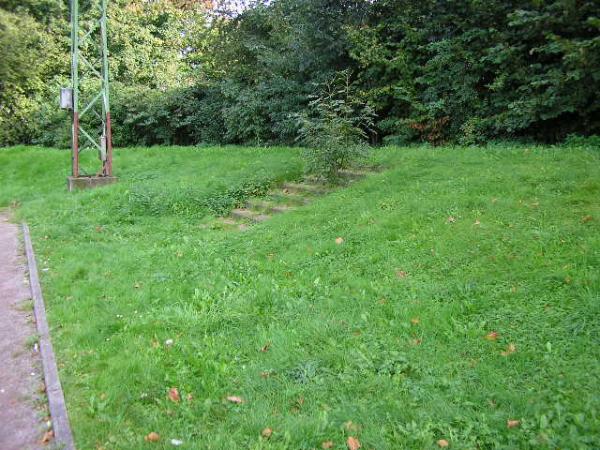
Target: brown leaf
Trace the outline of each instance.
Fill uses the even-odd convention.
[[[437,441],[437,445],[441,448],[445,448],[449,447],[449,443],[448,441],[444,439],[441,439]]]
[[[228,396],[227,398],[227,402],[228,401],[235,404],[240,404],[244,403],[244,401],[241,397],[237,396]]]
[[[262,371],[260,374],[261,377],[265,379],[270,377],[271,376],[271,372],[269,371]]]
[[[422,339],[413,339],[411,342],[412,344],[416,346],[421,345],[422,341]]]
[[[331,449],[335,446],[334,445],[333,441],[329,440],[328,441],[324,441],[321,445],[322,449],[326,450]]]
[[[340,245],[344,243],[344,239],[341,237],[339,237],[335,239],[335,243],[338,245]]]
[[[506,357],[507,356],[516,352],[517,350],[515,344],[511,343],[507,346],[507,348],[506,350],[501,352],[501,355]]]
[[[41,442],[42,444],[46,445],[52,441],[54,437],[54,431],[50,430],[46,432],[45,432],[41,440]]]
[[[273,432],[273,430],[269,427],[262,430],[261,435],[263,438],[268,439],[272,436]]]
[[[454,223],[456,222],[456,218],[453,216],[449,216],[447,220],[448,223]]]
[[[160,436],[159,434],[155,432],[152,432],[145,436],[144,440],[148,442],[157,442],[160,440]]]
[[[268,352],[271,346],[271,343],[267,343],[259,350],[264,353]]]
[[[348,450],[357,450],[361,448],[361,445],[358,439],[354,437],[348,437],[347,442],[347,444]]]
[[[412,318],[410,322],[411,322],[412,325],[418,325],[420,323],[420,319],[418,318]]]
[[[396,273],[396,276],[401,279],[403,279],[407,277],[408,275],[408,273],[404,271],[400,270],[399,269]]]
[[[356,432],[359,430],[359,426],[353,422],[352,421],[348,421],[344,423],[344,425],[345,429],[350,432]]]
[[[168,396],[170,400],[177,403],[181,401],[180,395],[177,388],[174,387],[169,390]]]
[[[498,339],[499,335],[499,333],[495,331],[492,331],[485,336],[485,339],[491,341],[495,341]]]
[[[593,217],[591,215],[587,215],[582,218],[582,223],[587,223],[593,220]]]
[[[508,421],[507,419],[507,426],[509,429],[514,428],[515,428],[519,427],[521,423],[520,420],[513,420],[509,419]]]

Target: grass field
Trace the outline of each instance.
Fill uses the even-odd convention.
[[[14,205],[16,216],[31,225],[62,379],[78,449],[174,448],[171,439],[182,440],[182,449],[282,449],[345,448],[348,437],[359,439],[363,449],[432,449],[443,439],[454,449],[600,448],[600,151],[591,148],[499,146],[487,148],[378,148],[371,160],[386,170],[243,232],[224,229],[212,219],[246,196],[260,194],[271,184],[300,177],[302,166],[297,149],[210,148],[127,149],[117,151],[115,165],[122,182],[106,189],[70,194],[64,191],[70,155],[62,151],[31,148],[0,150],[0,206]],[[151,431],[161,435],[158,443],[143,440]],[[265,427],[273,429],[270,437],[260,436]]]

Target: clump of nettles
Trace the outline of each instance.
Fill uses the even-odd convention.
[[[341,171],[355,164],[362,158],[366,157],[370,149],[368,142],[368,133],[372,130],[374,121],[374,112],[359,96],[353,88],[348,70],[337,74],[322,86],[321,92],[313,96],[309,104],[308,112],[298,116],[300,128],[299,141],[306,149],[304,153],[307,174],[319,177],[333,183],[340,181]]]

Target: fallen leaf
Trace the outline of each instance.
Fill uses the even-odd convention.
[[[361,445],[358,439],[353,437],[348,437],[347,442],[347,444],[348,450],[357,450],[361,448]]]
[[[400,270],[396,272],[396,275],[397,277],[402,279],[407,277],[408,275],[408,273],[404,271]]]
[[[452,216],[449,216],[447,220],[448,223],[454,223],[456,222],[456,218]]]
[[[335,239],[335,243],[338,245],[339,245],[343,244],[344,240],[342,237],[339,237]]]
[[[509,429],[512,428],[516,428],[520,426],[520,420],[509,420],[511,419],[507,420],[507,426]]]
[[[358,425],[351,421],[348,421],[344,423],[344,425],[345,429],[350,432],[357,432],[359,428]]]
[[[507,348],[506,350],[501,352],[501,355],[506,357],[507,356],[516,352],[517,350],[515,344],[511,343],[507,346]]]
[[[101,226],[96,226],[95,230],[98,234],[99,233],[103,232],[103,227]]]
[[[260,351],[264,353],[268,352],[271,346],[271,343],[268,343],[264,345],[260,350]]]
[[[170,400],[177,403],[178,402],[181,400],[180,395],[177,388],[171,388],[169,391],[168,395]]]
[[[499,335],[499,333],[495,331],[492,331],[485,336],[485,339],[491,341],[495,341],[498,339]]]
[[[262,371],[260,375],[261,377],[265,379],[270,377],[271,376],[271,372],[269,371]]]
[[[230,402],[236,404],[240,404],[244,403],[244,401],[241,397],[237,396],[228,396],[227,399]]]
[[[54,437],[54,433],[52,430],[48,430],[50,431],[45,432],[41,440],[41,443],[45,445],[47,445]]]
[[[414,339],[411,341],[413,345],[421,345],[422,341],[421,339]]]
[[[159,434],[155,432],[151,432],[143,439],[148,442],[157,442],[160,440],[160,436]]]
[[[328,441],[324,441],[321,445],[322,449],[326,450],[331,449],[332,449],[334,445],[333,441],[329,440]]]
[[[262,430],[261,435],[263,438],[268,439],[272,436],[273,430],[270,428],[266,428]]]
[[[418,318],[412,318],[410,322],[414,325],[418,325],[420,323],[420,319]]]
[[[587,223],[593,220],[593,217],[591,215],[587,215],[582,218],[582,223]]]
[[[437,441],[437,445],[441,448],[445,448],[449,447],[449,443],[448,441],[444,439],[441,439]]]

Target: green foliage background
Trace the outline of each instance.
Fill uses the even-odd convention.
[[[497,139],[515,139],[557,142],[570,134],[589,135],[600,133],[600,6],[596,0],[429,1],[401,0],[282,0],[256,2],[242,13],[222,14],[230,2],[221,2],[216,13],[203,3],[180,0],[112,0],[110,11],[110,41],[115,141],[119,146],[134,145],[219,143],[294,144],[300,132],[297,114],[310,111],[310,99],[340,71],[350,71],[357,101],[367,102],[376,114],[376,125],[369,133],[372,141],[401,144],[415,141],[476,143]],[[41,0],[0,0],[0,144],[33,143],[57,146],[68,146],[68,119],[57,107],[58,86],[68,84],[68,1]]]

